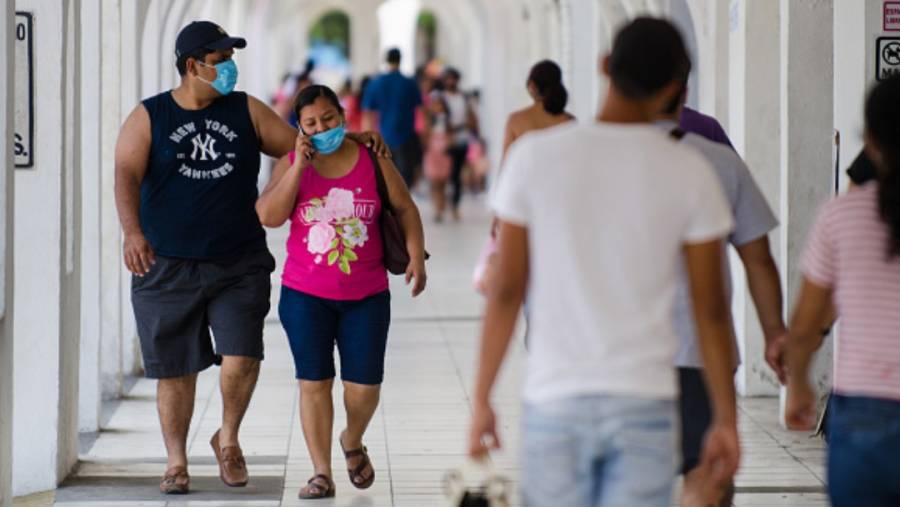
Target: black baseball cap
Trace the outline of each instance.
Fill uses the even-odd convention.
[[[235,48],[242,48],[246,47],[246,39],[238,37],[230,37],[221,26],[209,21],[194,21],[183,28],[177,36],[175,54],[177,59],[199,48],[204,48],[212,50],[223,50]]]

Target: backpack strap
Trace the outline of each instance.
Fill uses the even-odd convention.
[[[669,135],[672,139],[676,141],[680,141],[688,133],[679,127],[677,126],[670,130]]]

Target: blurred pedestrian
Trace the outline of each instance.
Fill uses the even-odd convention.
[[[632,507],[670,507],[678,454],[677,386],[673,364],[677,340],[672,321],[678,264],[685,259],[714,416],[705,440],[702,463],[714,470],[710,481],[730,481],[739,463],[732,355],[731,322],[722,273],[722,241],[734,225],[729,207],[710,165],[696,153],[653,125],[654,115],[677,97],[691,64],[678,29],[665,20],[638,17],[615,36],[612,52],[602,63],[611,85],[596,124],[571,124],[530,134],[511,147],[492,205],[499,218],[497,282],[489,294],[483,327],[470,437],[470,454],[477,457],[500,445],[490,395],[508,347],[526,290],[531,308],[530,343],[525,371],[521,481],[525,505],[565,507],[627,506]]]
[[[828,407],[828,489],[831,505],[838,507],[863,506],[883,507],[900,505],[900,311],[900,140],[900,76],[893,76],[875,86],[869,95],[865,109],[865,150],[876,171],[876,179],[825,204],[818,213],[809,237],[802,263],[803,282],[792,317],[786,359],[789,377],[786,416],[788,427],[807,430],[816,424],[817,395],[809,379],[811,358],[829,332],[821,327],[828,317],[833,304],[840,322],[840,337],[835,342],[833,393]]]
[[[442,74],[442,90],[433,95],[442,98],[446,106],[449,122],[450,146],[447,150],[452,162],[450,181],[452,189],[451,200],[451,212],[454,220],[459,221],[460,215],[459,208],[462,196],[462,172],[467,156],[470,137],[479,133],[478,118],[466,96],[459,88],[461,74],[456,68],[448,67]]]
[[[417,169],[421,165],[422,149],[419,136],[415,133],[415,119],[416,109],[422,105],[422,98],[416,81],[400,73],[401,53],[399,49],[393,48],[388,51],[386,57],[388,71],[372,80],[367,89],[363,99],[364,118],[363,122],[364,128],[371,129],[376,125],[375,114],[377,114],[377,126],[394,154],[394,161],[408,187],[413,186]]]

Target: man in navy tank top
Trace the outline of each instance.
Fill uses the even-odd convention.
[[[247,46],[244,38],[232,37],[211,21],[196,21],[184,27],[177,37],[175,53],[180,86],[145,100],[132,111],[121,128],[115,155],[115,191],[117,207],[124,235],[124,261],[132,274],[132,299],[146,376],[158,379],[157,406],[168,457],[167,468],[159,489],[168,495],[189,492],[186,450],[187,435],[193,410],[197,374],[215,363],[221,365],[222,423],[210,442],[219,465],[220,477],[229,487],[245,486],[250,478],[238,440],[238,431],[256,383],[263,354],[263,324],[270,307],[270,274],[276,266],[255,210],[261,153],[280,159],[293,148],[297,132],[258,99],[234,90],[238,72],[232,57],[234,50]],[[356,139],[384,151],[383,143],[377,135],[363,134]]]

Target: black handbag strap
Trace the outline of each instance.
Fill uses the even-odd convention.
[[[383,173],[383,169],[376,154],[371,150],[373,149],[367,147],[367,152],[373,164],[374,168],[376,182],[377,192],[381,201],[381,206],[383,211],[387,211],[394,212],[394,208],[391,202]]]

